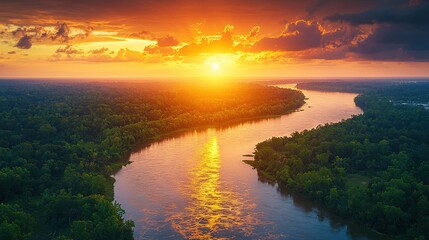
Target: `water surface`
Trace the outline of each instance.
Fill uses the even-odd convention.
[[[381,237],[361,226],[352,224],[328,212],[305,198],[282,191],[274,184],[268,183],[258,176],[256,171],[242,162],[245,154],[251,154],[256,144],[271,137],[289,135],[293,132],[312,128],[318,125],[342,120],[362,112],[354,103],[355,94],[343,93],[329,93],[314,91],[303,91],[308,99],[306,105],[299,111],[281,117],[249,122],[222,128],[211,128],[198,131],[191,131],[184,134],[157,142],[132,154],[130,159],[133,163],[124,167],[115,176],[116,181],[114,186],[115,198],[126,211],[125,218],[134,220],[136,226],[134,235],[136,239],[209,239],[216,238],[239,239],[377,239]]]

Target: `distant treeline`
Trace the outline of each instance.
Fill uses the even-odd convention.
[[[212,85],[170,84],[83,83],[75,84],[70,83],[9,81],[0,81],[0,239],[132,239],[133,221],[123,221],[123,211],[118,204],[113,203],[113,180],[110,176],[122,165],[126,162],[131,151],[142,143],[147,143],[163,135],[177,130],[210,124],[216,125],[235,120],[262,116],[283,114],[295,110],[304,104],[304,97],[301,92],[249,84]]]
[[[399,105],[396,101],[429,102],[429,83],[408,83],[406,84],[393,84],[388,87],[365,90],[365,94],[358,96],[355,100],[356,104],[364,110],[364,114],[336,124],[329,124],[299,133],[295,132],[289,137],[274,138],[256,145],[255,161],[250,163],[262,174],[276,181],[287,189],[302,193],[322,203],[338,214],[369,226],[378,231],[402,239],[429,239],[429,112],[423,108]],[[319,87],[315,87],[318,83],[314,83],[312,89],[330,89],[334,91],[351,90],[358,93],[367,86],[352,87],[358,83],[344,85],[340,87],[329,84],[323,84]]]
[[[342,81],[328,82],[306,82],[298,83],[297,86],[298,89],[314,90],[319,91],[328,91],[357,93],[372,92],[385,89],[386,87],[390,87],[400,85],[405,83],[393,81],[381,81],[377,82],[364,80],[362,81],[346,82]]]
[[[369,94],[376,95],[396,104],[407,102],[408,103],[425,104],[429,103],[429,81],[425,82],[421,79],[418,81],[407,80],[401,81],[375,81],[377,82],[366,81],[333,82],[312,82],[298,83],[296,88],[300,89],[333,92],[346,92],[357,93],[369,95]]]

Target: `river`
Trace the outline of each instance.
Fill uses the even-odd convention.
[[[115,176],[116,181],[114,185],[115,199],[126,210],[125,218],[135,220],[135,239],[306,239],[382,239],[382,237],[362,226],[353,224],[330,213],[323,208],[303,197],[278,190],[278,186],[267,182],[257,175],[256,170],[241,161],[250,158],[243,155],[252,153],[256,144],[274,136],[285,136],[297,131],[314,128],[318,125],[338,121],[363,112],[352,101],[357,94],[310,91],[302,91],[308,99],[306,104],[299,111],[279,117],[255,121],[250,121],[228,127],[190,131],[180,135],[161,140],[132,154],[130,158],[132,163],[122,168]],[[282,85],[278,87],[290,87],[290,85]]]

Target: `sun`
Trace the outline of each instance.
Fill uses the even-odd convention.
[[[213,63],[211,64],[211,68],[213,71],[217,71],[219,68],[220,67],[218,63]]]

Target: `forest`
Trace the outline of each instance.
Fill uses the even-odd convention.
[[[373,88],[368,82],[361,85],[354,83],[333,84],[329,83],[308,83],[297,86],[303,88],[330,91],[362,92],[355,100],[356,104],[364,110],[364,114],[333,124],[328,124],[309,130],[294,133],[289,136],[270,139],[257,145],[255,151],[255,161],[247,162],[257,169],[259,173],[291,191],[301,194],[321,203],[339,215],[367,225],[378,232],[400,239],[429,239],[429,111],[417,104],[429,102],[429,83],[413,83],[390,83],[383,87],[377,82]]]
[[[0,88],[0,239],[55,239],[59,240],[74,239],[132,239],[134,222],[124,219],[124,213],[119,204],[113,202],[113,174],[123,165],[127,163],[129,154],[135,149],[143,144],[151,143],[162,136],[179,130],[210,125],[215,126],[231,122],[265,116],[279,115],[294,111],[304,104],[304,95],[298,91],[258,85],[233,83],[220,85],[212,84],[162,83],[125,83],[32,81],[1,80]]]

